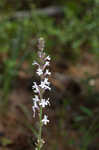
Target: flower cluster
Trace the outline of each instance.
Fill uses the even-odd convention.
[[[33,82],[33,84],[32,88],[35,94],[36,94],[34,98],[32,98],[33,102],[33,107],[32,105],[33,113],[34,118],[35,117],[36,109],[39,113],[40,111],[41,106],[42,108],[42,109],[46,107],[48,105],[50,105],[49,98],[47,99],[43,98],[43,93],[47,90],[51,90],[50,86],[50,82],[48,80],[48,76],[52,74],[51,73],[48,68],[50,64],[50,60],[51,60],[50,56],[46,56],[46,55],[43,50],[44,48],[44,42],[43,38],[40,38],[38,42],[39,42],[38,49],[39,47],[38,58],[39,58],[38,61],[34,61],[32,64],[32,65],[36,65],[37,67],[36,73],[40,78],[40,83],[38,84],[35,82]],[[47,125],[45,124],[49,123],[48,117],[49,116],[45,115],[44,116],[42,119],[42,124]]]

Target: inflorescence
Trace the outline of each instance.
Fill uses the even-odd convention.
[[[39,48],[38,57],[38,61],[34,61],[32,64],[32,65],[36,65],[37,67],[36,73],[40,78],[40,84],[38,84],[35,82],[33,82],[33,84],[32,88],[35,94],[34,98],[32,98],[33,102],[32,111],[33,109],[33,117],[35,117],[36,112],[38,112],[40,120],[40,127],[41,129],[43,125],[47,125],[47,123],[49,123],[48,117],[45,113],[43,116],[42,111],[46,106],[50,105],[49,98],[45,99],[43,95],[46,90],[51,90],[50,83],[48,79],[48,76],[52,75],[51,74],[51,73],[48,68],[50,65],[50,60],[51,60],[50,56],[47,56],[44,51],[44,44],[45,46],[44,40],[43,38],[39,38],[38,43],[38,50]],[[41,137],[41,135],[39,135],[38,139],[38,143],[40,143]]]

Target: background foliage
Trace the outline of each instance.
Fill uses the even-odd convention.
[[[3,110],[8,103],[8,97],[13,89],[15,81],[18,76],[24,62],[28,62],[28,69],[23,71],[28,74],[30,72],[32,75],[31,68],[31,64],[33,60],[36,56],[35,52],[36,48],[36,42],[38,37],[42,36],[45,38],[46,42],[47,51],[51,56],[55,63],[62,61],[71,64],[79,64],[79,62],[85,53],[91,53],[95,62],[98,63],[99,57],[99,1],[97,0],[52,0],[54,1],[46,0],[20,0],[22,1],[14,0],[1,0],[0,3],[0,105],[4,104]],[[99,93],[95,91],[94,87],[89,85],[89,80],[92,80],[89,74],[86,80],[80,81],[80,84],[85,88],[84,98],[87,104],[83,106],[79,107],[80,112],[74,115],[74,119],[72,124],[72,128],[75,129],[80,130],[81,134],[84,133],[84,134],[80,139],[80,144],[81,150],[87,150],[88,146],[93,140],[97,135],[97,130],[99,127],[97,124],[97,117],[99,114],[99,112],[94,112],[92,108],[88,106],[91,102],[92,106],[98,104]],[[59,127],[62,131],[63,127],[63,124],[66,113],[66,109],[69,105],[73,105],[73,99],[75,99],[70,92],[69,94],[63,102],[62,111],[58,112],[59,122]],[[54,10],[59,10],[55,13],[49,14],[48,8],[54,8]],[[61,135],[66,137],[65,132]],[[74,143],[73,142],[70,138],[70,143]]]

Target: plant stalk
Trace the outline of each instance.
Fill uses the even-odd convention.
[[[38,140],[37,139],[38,143],[37,146],[37,150],[41,150],[42,146],[43,146],[42,133],[42,125],[43,127],[42,118],[42,114],[43,110],[42,106],[40,106],[39,119],[39,127]],[[43,95],[43,91],[40,91],[40,99],[42,99]],[[43,77],[40,78],[43,79]]]
[[[39,118],[40,124],[39,130],[38,141],[38,149],[36,150],[41,150],[43,144],[42,141],[42,105],[40,108]]]

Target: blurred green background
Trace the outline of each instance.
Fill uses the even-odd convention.
[[[52,82],[52,89],[51,98],[53,99],[50,117],[53,120],[48,129],[44,130],[44,134],[48,141],[44,149],[49,150],[88,150],[99,150],[99,140],[98,136],[99,126],[99,61],[98,63],[99,57],[99,0],[52,0],[54,1],[46,0],[20,0],[22,1],[14,0],[1,0],[0,3],[0,115],[1,120],[0,133],[0,146],[2,150],[17,149],[24,150],[28,148],[29,150],[33,149],[33,142],[35,143],[34,137],[32,132],[34,131],[32,123],[32,112],[31,108],[32,104],[31,99],[32,92],[31,88],[32,84],[32,80],[38,80],[35,74],[34,68],[32,68],[32,61],[36,59],[37,47],[37,39],[40,37],[45,37],[46,47],[45,51],[52,57],[51,67],[52,73],[51,84]],[[23,134],[23,129],[26,132]]]

